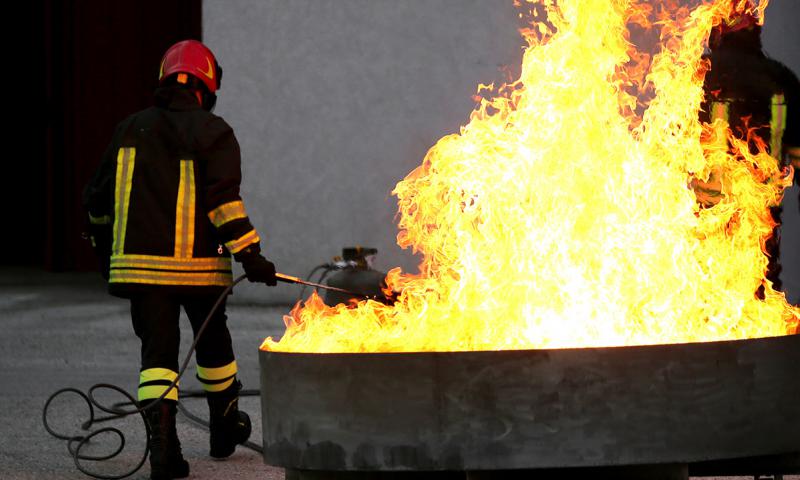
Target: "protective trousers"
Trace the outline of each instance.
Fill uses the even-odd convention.
[[[179,320],[181,306],[187,314],[195,336],[217,299],[217,295],[183,294],[168,293],[154,289],[137,293],[131,299],[131,313],[134,331],[141,341],[141,368],[138,395],[139,401],[159,398],[177,376],[180,338]],[[231,386],[235,380],[237,369],[230,334],[226,324],[225,303],[224,298],[203,333],[196,347],[197,377],[206,392],[220,392]],[[178,388],[169,391],[166,398],[173,400],[178,400]]]

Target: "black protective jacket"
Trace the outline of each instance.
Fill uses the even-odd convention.
[[[729,40],[706,57],[711,63],[711,70],[706,74],[704,88],[706,96],[699,118],[706,123],[718,118],[725,119],[736,136],[743,139],[748,138],[748,130],[753,134],[749,138],[757,137],[765,142],[769,154],[786,164],[787,157],[795,153],[800,146],[800,83],[796,75],[783,64],[766,56],[761,49],[760,42],[737,41],[735,34]],[[751,149],[756,153],[757,145],[751,140]]]
[[[103,260],[107,260],[109,291],[122,297],[146,288],[162,288],[185,292],[216,291],[232,283],[231,254],[258,247],[259,237],[246,214],[239,192],[241,177],[239,145],[230,126],[221,118],[202,109],[191,92],[180,87],[166,87],[156,91],[154,106],[129,116],[119,124],[98,170],[84,192],[84,205],[89,214],[95,244]]]

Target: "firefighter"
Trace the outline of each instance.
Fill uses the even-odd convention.
[[[211,51],[199,41],[183,40],[168,48],[160,64],[159,87],[154,93],[154,105],[121,121],[95,175],[84,191],[84,204],[89,216],[91,238],[100,256],[110,294],[130,300],[133,329],[141,341],[141,365],[138,400],[147,406],[163,395],[178,373],[179,317],[182,306],[196,334],[218,297],[232,283],[231,256],[242,265],[249,281],[276,285],[275,266],[261,255],[259,236],[248,218],[239,192],[241,179],[239,146],[232,130],[224,120],[212,113],[223,72]],[[248,414],[238,410],[238,393],[241,389],[223,300],[196,347],[197,377],[206,392],[210,415],[210,456],[225,459],[251,434]],[[164,399],[144,412],[151,430],[150,459],[152,479],[184,478],[189,474],[189,465],[183,458],[175,427],[178,388],[169,391]]]
[[[732,0],[734,12],[730,18],[713,27],[709,42],[711,70],[706,74],[704,86],[705,98],[700,115],[702,121],[710,123],[719,118],[726,120],[733,134],[741,139],[748,139],[752,153],[758,152],[756,137],[765,143],[768,153],[780,161],[786,175],[792,173],[790,166],[800,168],[800,84],[794,73],[781,63],[768,57],[763,51],[761,39],[762,26],[751,1]],[[776,205],[771,208],[773,218],[778,225],[766,243],[766,251],[769,257],[767,276],[777,291],[781,289],[779,256],[781,207]],[[693,179],[692,184],[698,201],[706,207],[715,206],[724,196],[722,182],[723,172],[713,172],[708,181]]]

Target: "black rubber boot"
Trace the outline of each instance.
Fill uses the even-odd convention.
[[[176,418],[177,402],[165,399],[144,412],[149,426],[150,432],[149,446],[150,450],[151,480],[167,480],[187,477],[189,473],[189,463],[183,458],[176,430]],[[148,405],[150,401],[144,401],[142,405]]]
[[[239,391],[241,390],[241,383],[236,379],[231,386],[220,392],[207,392],[207,398],[210,415],[210,456],[217,458],[225,458],[231,455],[235,450],[236,445],[246,442],[251,432],[251,421],[247,414],[238,410]]]

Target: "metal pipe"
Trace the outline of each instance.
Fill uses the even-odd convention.
[[[332,291],[338,292],[357,297],[362,297],[371,299],[375,299],[373,295],[368,295],[322,284],[304,280],[300,278],[280,273],[276,273],[276,278],[280,281],[286,283],[298,284],[322,289]]]

